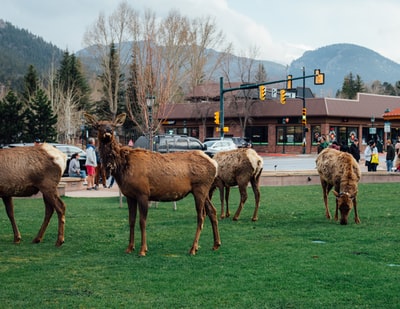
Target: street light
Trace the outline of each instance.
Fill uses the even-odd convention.
[[[154,107],[155,97],[153,96],[147,96],[146,99],[146,103],[148,110],[148,115],[149,133],[149,148],[152,152],[153,150],[153,126],[152,111],[153,105]]]
[[[372,139],[375,140],[374,135],[376,133],[376,129],[374,127],[375,117],[373,116],[371,116],[371,123],[370,134],[372,135]]]

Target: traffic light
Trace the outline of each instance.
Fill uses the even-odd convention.
[[[259,96],[260,100],[265,100],[266,98],[266,87],[264,85],[260,85],[262,86],[259,86]]]
[[[280,91],[280,102],[281,104],[285,104],[286,102],[286,90],[282,89]]]
[[[221,112],[217,111],[215,112],[214,113],[214,123],[216,124],[220,124],[220,113]]]
[[[288,75],[287,78],[287,87],[285,88],[289,89],[292,89],[292,75]]]
[[[314,72],[314,84],[316,85],[320,85],[324,84],[324,73],[322,73],[321,74],[320,69],[315,69]]]
[[[306,126],[305,125],[307,124],[306,115],[306,108],[303,108],[302,111],[302,125]]]

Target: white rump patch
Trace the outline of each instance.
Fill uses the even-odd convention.
[[[67,157],[66,155],[55,147],[49,144],[45,143],[44,143],[39,147],[41,147],[45,150],[46,150],[49,155],[49,156],[53,158],[55,163],[60,166],[61,172],[62,173],[63,173],[66,167]]]
[[[259,171],[263,166],[263,159],[253,150],[250,149],[246,151],[247,156],[255,172]]]

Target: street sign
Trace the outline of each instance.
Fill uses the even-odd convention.
[[[384,127],[384,132],[386,133],[390,133],[391,131],[391,123],[389,122],[385,122]]]
[[[278,97],[277,96],[277,88],[272,88],[271,96],[274,98]]]

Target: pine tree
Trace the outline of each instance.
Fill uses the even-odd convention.
[[[0,144],[5,144],[16,143],[21,141],[22,134],[25,123],[25,115],[24,111],[23,104],[12,91],[9,91],[5,98],[0,102]]]
[[[337,95],[336,96],[341,98],[354,99],[356,98],[357,94],[357,93],[365,91],[364,83],[359,75],[356,75],[355,81],[353,75],[350,71],[349,75],[345,76],[341,91],[338,91]]]
[[[57,115],[54,115],[51,108],[51,103],[43,90],[41,89],[36,91],[35,95],[30,103],[29,109],[27,111],[27,123],[26,130],[24,136],[25,141],[32,141],[36,138],[39,138],[44,141],[49,142],[55,142],[57,137],[57,132],[55,128],[57,121]]]
[[[39,88],[39,78],[36,70],[34,66],[30,65],[27,73],[24,77],[24,89],[22,93],[23,99],[24,99],[24,103],[27,103],[31,100],[35,93]]]
[[[103,74],[99,76],[100,81],[102,82],[103,88],[102,87],[103,93],[102,100],[96,102],[96,114],[100,117],[110,117],[110,115],[113,120],[117,114],[125,110],[125,103],[124,99],[125,95],[123,86],[124,76],[120,71],[119,58],[118,50],[113,42],[110,46],[110,51],[108,60],[108,64],[103,64],[104,69]]]

